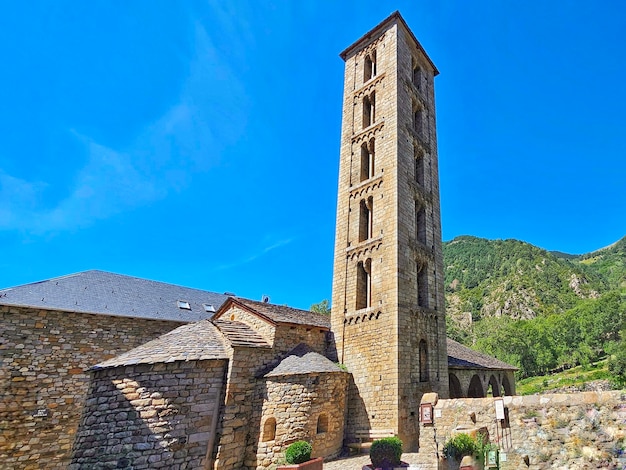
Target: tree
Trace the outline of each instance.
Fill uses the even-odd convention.
[[[328,299],[325,299],[320,302],[312,305],[311,304],[310,311],[326,315],[330,315],[331,311],[331,307],[330,307]]]

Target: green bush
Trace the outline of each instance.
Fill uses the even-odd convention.
[[[375,468],[387,468],[399,466],[401,462],[402,450],[402,441],[396,437],[387,437],[373,441],[370,451],[370,458],[372,463]]]
[[[285,458],[288,464],[298,464],[306,462],[311,459],[312,445],[305,441],[297,441],[288,446],[285,454]]]
[[[461,460],[464,456],[473,455],[477,455],[479,450],[479,443],[469,435],[461,433],[448,440],[444,446],[443,452],[447,459]]]

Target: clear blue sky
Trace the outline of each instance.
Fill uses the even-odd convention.
[[[465,234],[491,238],[518,238],[551,250],[581,253],[601,248],[626,235],[626,8],[622,2],[469,1],[267,1],[43,1],[3,3],[0,18],[0,48],[3,65],[0,77],[0,288],[90,269],[100,269],[258,299],[267,293],[274,302],[303,308],[330,296],[343,77],[343,63],[338,53],[398,8],[441,72],[436,81],[437,113],[444,241]]]

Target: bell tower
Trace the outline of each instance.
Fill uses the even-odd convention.
[[[438,71],[399,13],[395,12],[342,53],[345,69],[331,320],[339,361],[346,365],[353,377],[348,400],[347,436],[364,429],[393,430],[403,441],[407,451],[418,447],[419,402],[423,393],[435,391],[444,397],[448,395],[448,382],[437,146],[435,123],[434,78]]]

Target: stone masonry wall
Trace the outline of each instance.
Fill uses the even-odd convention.
[[[274,468],[284,457],[284,451],[289,444],[297,440],[305,440],[312,444],[312,457],[330,457],[338,455],[341,451],[343,443],[347,381],[349,374],[342,372],[336,373],[320,373],[297,376],[291,375],[282,378],[274,377],[263,384],[266,398],[262,408],[261,429],[263,430],[268,419],[275,419],[276,425],[274,439],[262,432],[259,439],[256,470],[266,470]],[[318,429],[318,420],[321,415],[326,428]]]
[[[84,398],[88,389],[88,374],[84,371],[97,363],[131,349],[181,325],[177,322],[153,321],[122,317],[61,312],[10,306],[0,306],[0,351],[2,363],[0,370],[0,459],[3,468],[20,469],[41,469],[41,462],[46,462],[46,468],[66,468],[69,461],[71,446],[81,414]]]
[[[276,364],[292,349],[301,343],[305,343],[317,352],[325,353],[327,332],[322,329],[303,325],[299,326],[276,325],[273,348],[236,347],[232,349],[228,375],[228,382],[224,404],[224,411],[218,431],[219,445],[217,449],[216,468],[222,470],[249,468],[254,469],[257,465],[257,446],[259,441],[260,415],[254,411],[261,409],[264,397],[260,393],[258,387],[259,380],[264,380],[257,377],[263,370]]]
[[[504,406],[507,411],[509,425],[504,427],[496,420],[494,398],[439,400],[434,408],[434,425],[420,425],[420,452],[425,463],[422,468],[431,470],[437,469],[437,456],[441,456],[442,448],[455,429],[472,429],[485,427],[489,430],[490,441],[498,444],[501,452],[505,453],[507,461],[501,461],[499,469],[506,470],[530,469],[535,470],[562,469],[572,470],[585,469],[626,469],[626,456],[624,452],[626,432],[626,393],[614,391],[610,392],[586,392],[582,393],[504,397]]]
[[[76,438],[70,470],[87,469],[93,470],[109,468],[141,470],[161,468],[171,470],[186,468],[204,468],[209,443],[214,441],[214,431],[218,417],[223,389],[227,360],[207,360],[123,366],[94,372],[83,416]]]

